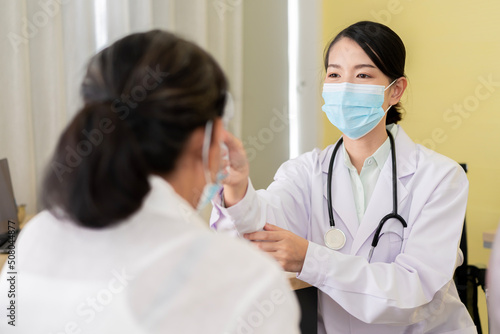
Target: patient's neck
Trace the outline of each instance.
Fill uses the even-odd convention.
[[[197,207],[205,182],[205,178],[203,173],[203,169],[200,164],[183,164],[182,161],[174,171],[166,175],[162,176],[173,188],[177,194],[186,200],[193,208]]]

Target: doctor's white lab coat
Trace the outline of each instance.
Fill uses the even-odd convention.
[[[255,191],[250,183],[245,197],[236,205],[227,209],[220,206],[220,198],[216,198],[211,220],[212,228],[222,231],[232,231],[240,235],[262,229],[266,222],[278,225],[310,241],[303,268],[298,278],[319,288],[319,333],[371,333],[477,333],[472,320],[459,298],[452,278],[456,267],[463,261],[458,247],[464,219],[468,190],[468,181],[464,172],[458,164],[443,156],[414,143],[400,127],[395,141],[396,145],[398,199],[398,212],[409,225],[404,230],[400,222],[391,219],[384,226],[379,243],[374,251],[371,263],[367,260],[375,230],[383,217],[392,211],[392,159],[390,155],[383,167],[362,221],[358,222],[349,173],[344,164],[343,150],[338,151],[333,170],[332,187],[333,212],[336,226],[344,232],[347,238],[345,246],[338,252],[325,247],[324,235],[330,229],[327,202],[327,175],[333,144],[322,151],[315,150],[283,164],[275,175],[275,181],[265,190]]]

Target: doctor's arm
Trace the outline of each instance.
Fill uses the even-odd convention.
[[[224,190],[213,199],[214,207],[210,222],[211,227],[219,231],[230,231],[242,237],[244,234],[262,230],[267,222],[290,231],[302,237],[307,238],[309,222],[310,200],[310,175],[309,171],[313,153],[306,154],[296,159],[285,162],[276,173],[274,181],[267,190],[255,190],[248,176],[248,164],[243,146],[239,140],[228,133],[225,142],[228,148],[230,160],[230,169],[228,178],[224,182]]]
[[[310,242],[303,268],[298,278],[322,290],[356,318],[368,323],[406,325],[418,322],[430,316],[439,316],[438,312],[445,312],[443,305],[447,289],[452,288],[452,282],[464,217],[468,190],[468,182],[463,172],[456,170],[448,172],[434,190],[424,199],[420,199],[422,209],[410,214],[412,221],[410,230],[405,232],[405,243],[402,251],[392,263],[369,263],[365,257],[346,254],[331,250],[322,245]],[[419,207],[414,197],[414,206]]]

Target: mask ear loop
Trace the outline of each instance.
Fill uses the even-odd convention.
[[[384,90],[384,92],[392,86],[398,79],[394,79]],[[392,106],[393,105],[389,105],[389,107],[383,112],[385,113],[389,112],[388,111]]]
[[[398,79],[394,79],[384,90],[384,92],[392,86]]]
[[[211,142],[213,125],[213,120],[210,120],[206,122],[204,138],[202,149],[202,162],[203,164],[206,181],[207,183],[211,183],[211,177],[209,167],[209,151]]]

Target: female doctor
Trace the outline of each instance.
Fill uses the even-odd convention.
[[[268,189],[255,191],[248,177],[249,169],[241,142],[228,134],[226,140],[230,157],[230,173],[219,196],[214,198],[211,226],[220,231],[234,230],[274,257],[286,271],[298,272],[297,278],[319,288],[319,333],[477,333],[472,320],[458,296],[453,277],[455,268],[462,261],[458,247],[466,207],[468,184],[465,174],[457,163],[412,141],[397,122],[401,119],[399,102],[407,86],[404,70],[405,48],[399,36],[386,26],[371,22],[358,22],[339,33],[328,46],[325,57],[326,76],[323,89],[324,111],[330,120],[343,134],[339,141],[323,150],[316,149],[282,165]]]

